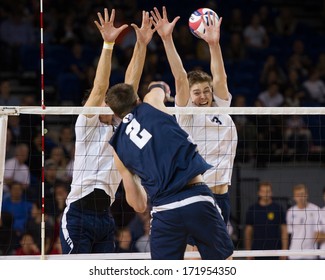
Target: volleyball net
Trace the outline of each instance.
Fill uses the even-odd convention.
[[[323,202],[325,147],[325,109],[321,107],[275,107],[185,108],[168,107],[170,114],[207,114],[211,115],[230,114],[237,128],[238,142],[230,189],[231,207],[231,219],[228,228],[235,246],[234,258],[260,257],[262,258],[287,256],[310,259],[325,258],[325,253],[315,235],[317,231],[322,231],[321,219]],[[128,244],[128,253],[98,254],[61,255],[58,235],[60,215],[56,215],[56,211],[60,212],[64,206],[66,195],[71,181],[74,151],[74,128],[77,114],[112,114],[111,108],[97,107],[29,107],[0,107],[0,131],[1,135],[0,150],[0,204],[10,196],[9,181],[5,178],[5,174],[15,176],[11,183],[18,181],[24,186],[23,200],[32,203],[30,223],[20,223],[20,232],[32,232],[40,252],[35,255],[25,255],[24,258],[65,259],[150,259],[150,251],[148,247],[149,238],[142,239],[142,244],[135,244],[143,234],[143,219],[127,205],[122,187],[118,189],[111,211],[116,221],[116,241]],[[273,248],[267,248],[259,250],[245,250],[245,233],[248,209],[258,200],[257,187],[260,182],[269,182],[272,186],[272,200],[281,206],[285,216],[289,208],[295,205],[292,188],[301,183],[308,187],[308,201],[318,206],[318,210],[314,213],[317,217],[312,224],[303,222],[298,226],[304,235],[298,243],[302,246],[291,250],[282,250],[278,248],[280,240],[263,240],[275,244]],[[29,239],[22,240],[15,239],[15,223],[2,210],[1,217],[0,258],[14,259],[23,257],[13,255],[14,249],[29,243]],[[7,163],[19,153],[24,153],[24,148],[28,148],[25,160],[28,170]],[[258,230],[271,231],[278,225],[272,224],[272,210],[268,219],[257,226]],[[199,258],[198,252],[186,251],[185,258]],[[308,208],[305,212],[305,218],[309,215]],[[141,252],[136,246],[142,247]]]

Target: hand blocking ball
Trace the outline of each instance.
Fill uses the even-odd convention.
[[[203,19],[208,25],[209,23],[209,17],[215,16],[217,22],[219,19],[219,17],[216,12],[215,13],[212,9],[206,8],[201,8],[199,9],[198,9],[192,13],[189,19],[189,27],[192,34],[198,38],[201,38],[194,32],[197,31],[198,31],[202,33],[206,33],[205,32],[204,24],[203,24],[201,16],[203,15]]]

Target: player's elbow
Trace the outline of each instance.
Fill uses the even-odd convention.
[[[147,207],[147,203],[139,203],[141,204],[137,204],[134,208],[135,211],[139,213],[144,213],[146,211]]]

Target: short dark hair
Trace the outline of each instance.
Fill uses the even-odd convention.
[[[263,181],[259,182],[259,183],[257,187],[258,191],[260,190],[262,186],[270,186],[268,187],[272,188],[272,184],[268,181]]]
[[[133,87],[131,85],[123,83],[119,83],[111,87],[108,92],[106,96],[105,102],[119,118],[123,118],[136,106],[138,98],[138,96],[134,91]]]

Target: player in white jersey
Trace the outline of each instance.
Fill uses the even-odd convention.
[[[176,106],[185,107],[229,107],[231,102],[232,97],[228,90],[227,83],[227,79],[224,67],[222,55],[219,43],[220,35],[220,26],[222,18],[217,22],[211,17],[208,24],[205,23],[205,33],[199,36],[208,43],[211,56],[211,61],[210,65],[212,76],[202,71],[192,71],[187,74],[173,42],[172,33],[176,23],[180,17],[176,17],[172,22],[168,21],[166,9],[164,6],[162,16],[156,8],[151,13],[155,21],[155,27],[163,42],[167,56],[175,81],[176,94],[175,99]],[[206,171],[204,175],[204,180],[214,193],[218,204],[221,209],[226,225],[229,220],[230,214],[230,201],[228,191],[228,187],[231,183],[233,167],[237,144],[237,131],[233,121],[229,115],[224,115],[216,114],[214,115],[177,115],[177,119],[180,125],[192,138],[197,145],[200,153],[213,168]]]
[[[287,226],[288,232],[290,236],[290,243],[289,250],[300,250],[315,249],[317,248],[316,235],[319,230],[320,212],[320,208],[316,205],[312,203],[308,202],[308,192],[307,187],[303,184],[299,184],[293,187],[293,198],[296,203],[297,204],[288,209],[286,216]],[[296,255],[292,256],[289,256],[289,259],[317,259],[317,256],[303,256]]]
[[[116,191],[122,178],[114,164],[112,147],[108,143],[114,132],[114,126],[118,121],[111,115],[97,115],[79,115],[75,125],[76,138],[74,163],[71,190],[66,201],[66,207],[62,219],[60,236],[63,253],[101,253],[114,252],[114,243],[115,223],[110,211],[110,206],[114,200]],[[113,9],[110,16],[105,8],[104,17],[98,12],[99,22],[95,23],[101,34],[104,41],[103,49],[99,60],[93,87],[83,102],[85,107],[101,106],[106,107],[105,99],[109,84],[112,54],[115,40],[127,26],[126,24],[119,27],[114,27],[115,10]],[[132,24],[137,36],[137,40],[132,57],[125,76],[125,82],[132,85],[134,89],[138,89],[146,52],[146,48],[152,37],[153,31],[148,12],[143,12],[142,24],[141,28]]]

